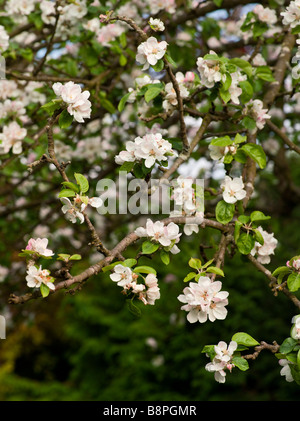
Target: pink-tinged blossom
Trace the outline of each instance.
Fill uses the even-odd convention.
[[[224,341],[220,341],[214,348],[216,354],[212,361],[205,366],[205,369],[210,372],[215,372],[214,377],[217,382],[221,383],[225,383],[226,377],[226,370],[231,371],[234,366],[232,359],[233,355],[237,348],[237,344],[235,341],[231,341],[228,346]]]
[[[4,154],[8,153],[12,149],[13,154],[20,154],[22,151],[22,144],[21,140],[25,138],[27,131],[26,129],[21,127],[17,122],[14,121],[3,127],[3,131],[0,135],[0,154]]]
[[[0,27],[0,52],[3,52],[7,50],[9,45],[9,36],[6,31],[4,27],[1,24]]]
[[[153,274],[148,274],[145,279],[145,283],[147,288],[146,292],[143,294],[143,298],[142,300],[145,304],[154,305],[156,300],[160,298],[160,289],[158,285],[158,281],[156,276]],[[141,295],[140,298],[141,300]]]
[[[113,41],[124,32],[124,27],[123,27],[119,24],[113,23],[115,24],[109,24],[101,28],[97,31],[97,41],[102,45],[106,47],[109,47],[111,42]]]
[[[160,10],[164,10],[171,14],[175,13],[176,9],[176,5],[175,0],[147,0],[149,4],[151,14],[156,15]]]
[[[201,276],[197,282],[190,282],[188,287],[184,288],[183,292],[184,293],[178,296],[178,300],[184,304],[180,309],[187,311],[187,320],[191,323],[196,323],[198,320],[201,324],[205,322],[209,319],[212,323],[216,320],[224,320],[227,315],[227,310],[225,307],[228,303],[228,297],[229,293],[226,291],[221,291],[222,285],[221,281],[216,281],[212,282],[207,276]]]
[[[120,264],[119,264],[114,267],[114,273],[110,275],[111,280],[118,283],[116,285],[126,288],[133,280],[132,274],[132,270],[129,268]]]
[[[72,81],[70,81],[63,85],[59,82],[54,83],[52,87],[56,95],[60,97],[68,105],[67,110],[74,118],[78,123],[83,123],[85,118],[90,118],[91,112],[91,103],[88,99],[90,95],[89,91],[82,91],[80,85],[76,84]]]
[[[223,191],[223,197],[224,201],[231,204],[235,203],[240,200],[244,199],[246,195],[246,191],[244,189],[244,184],[242,180],[242,177],[237,177],[232,179],[230,176],[225,176],[225,178],[222,184],[221,183],[221,188]]]
[[[253,8],[253,13],[255,13],[260,21],[268,24],[269,25],[274,25],[277,21],[276,11],[267,7],[263,7],[263,6],[259,4]]]
[[[271,234],[266,231],[260,226],[257,229],[261,234],[264,240],[264,244],[263,245],[258,242],[254,242],[256,243],[251,251],[251,255],[253,256],[257,255],[257,259],[260,263],[265,264],[269,264],[271,260],[270,255],[274,254],[275,249],[277,246],[278,242],[276,238],[274,238],[274,233],[271,233]]]
[[[135,230],[135,233],[140,237],[148,237],[151,241],[156,242],[165,247],[169,247],[173,245],[170,251],[176,253],[178,252],[177,248],[178,247],[174,245],[179,242],[179,239],[181,235],[179,231],[179,226],[172,222],[167,225],[160,221],[153,222],[151,219],[147,219],[146,228],[140,227]]]
[[[251,117],[256,121],[256,125],[258,129],[262,130],[264,127],[267,119],[269,119],[272,117],[268,114],[268,110],[263,108],[263,103],[260,99],[256,99],[254,100],[250,100],[243,111],[243,113],[248,115]]]
[[[150,16],[149,23],[149,24],[152,30],[156,31],[156,32],[160,31],[161,32],[165,30],[165,27],[163,22],[159,19],[155,19],[151,17]]]
[[[200,83],[208,88],[212,88],[215,84],[216,82],[220,82],[222,79],[222,74],[220,70],[220,61],[217,59],[205,59],[201,57],[200,56],[197,60],[197,69],[200,75]],[[210,51],[210,54],[215,55],[215,51]]]
[[[81,197],[77,194],[72,200],[72,203],[68,197],[63,197],[60,199],[63,204],[62,211],[65,215],[67,219],[74,223],[76,223],[78,219],[80,223],[84,223],[84,215],[83,213],[87,207],[89,205],[95,208],[101,207],[103,203],[102,199],[99,197],[94,197],[90,198],[86,196],[86,202],[83,202]]]
[[[53,283],[53,279],[50,275],[50,271],[45,269],[42,269],[42,265],[38,268],[33,265],[28,268],[27,273],[26,279],[27,283],[27,286],[32,288],[36,287],[39,288],[42,284],[46,285],[49,289],[54,290],[55,290],[55,287]]]
[[[138,63],[144,65],[142,71],[148,69],[150,65],[153,66],[165,55],[168,43],[165,41],[158,42],[158,40],[154,37],[148,37],[147,41],[143,42],[138,46],[137,51],[136,59]]]
[[[294,339],[299,341],[300,339],[300,315],[297,315],[293,317],[292,320],[293,325],[291,331],[291,337]]]
[[[39,238],[35,239],[31,238],[28,242],[27,247],[26,245],[26,250],[30,250],[35,252],[40,255],[49,257],[54,255],[53,251],[47,248],[48,244],[48,239],[46,238]]]
[[[289,26],[290,28],[294,28],[300,25],[300,0],[294,0],[296,1],[291,1],[285,11],[280,13],[283,18],[283,24]]]

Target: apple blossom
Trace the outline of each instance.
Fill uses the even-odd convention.
[[[185,304],[180,308],[188,312],[187,319],[190,323],[194,323],[198,321],[203,324],[208,319],[212,322],[218,319],[221,320],[225,319],[227,315],[227,310],[225,307],[228,303],[227,297],[230,294],[226,291],[220,291],[222,287],[222,283],[219,281],[212,282],[207,276],[200,276],[198,282],[190,282],[188,287],[185,287],[182,294],[178,296],[178,300]]]
[[[114,267],[114,273],[110,275],[111,280],[118,283],[116,284],[124,288],[133,281],[132,272],[133,271],[129,268],[120,264],[119,264]]]
[[[290,28],[294,28],[298,26],[300,23],[300,0],[296,0],[290,2],[285,11],[280,13],[283,18],[283,24],[289,26]]]
[[[26,279],[27,283],[27,286],[32,288],[36,287],[39,288],[42,284],[46,285],[49,289],[54,290],[55,290],[55,287],[53,283],[53,279],[50,275],[50,271],[46,269],[42,269],[42,266],[37,267],[33,265],[28,268],[27,273]]]
[[[300,315],[297,315],[292,318],[293,327],[292,325],[291,336],[292,338],[299,341],[300,339]]]
[[[148,3],[150,8],[151,14],[152,14],[156,15],[159,11],[164,10],[168,12],[169,13],[175,13],[176,7],[176,5],[175,0],[147,0]]]
[[[4,27],[1,24],[0,27],[0,52],[2,52],[6,51],[9,45],[9,36],[6,31]]]
[[[138,46],[137,51],[136,59],[138,63],[144,65],[142,70],[148,69],[150,65],[153,66],[165,55],[167,46],[168,45],[166,41],[159,42],[155,37],[148,37],[147,41],[143,42]]]
[[[220,63],[218,59],[205,59],[201,57],[200,56],[197,60],[197,68],[200,75],[200,80],[201,84],[202,84],[208,88],[212,88],[215,84],[216,82],[220,82],[222,79],[222,74],[220,71]],[[211,50],[209,54],[215,55],[215,52]]]
[[[143,160],[146,167],[150,168],[157,162],[166,161],[168,155],[175,155],[175,153],[172,149],[171,143],[166,140],[162,138],[162,134],[157,132],[157,133],[150,132],[142,137],[137,137],[134,141],[127,141],[125,145],[126,145],[126,151],[122,151],[114,158],[117,164],[121,165],[125,162],[139,162]]]
[[[0,154],[5,154],[9,152],[12,147],[13,154],[20,154],[22,151],[22,144],[21,140],[23,140],[27,134],[27,130],[21,127],[17,122],[14,121],[3,127],[3,131],[0,135]]]
[[[63,85],[59,82],[54,83],[52,87],[56,95],[61,97],[62,100],[68,105],[67,110],[74,118],[78,123],[83,123],[85,118],[90,118],[91,112],[91,103],[88,99],[90,95],[89,91],[82,92],[80,85],[76,84],[72,81],[70,81]]]
[[[140,227],[135,230],[135,233],[140,237],[148,237],[152,241],[157,242],[164,247],[172,247],[170,251],[173,253],[178,253],[179,250],[175,244],[179,242],[179,239],[181,235],[179,232],[179,227],[175,223],[171,222],[167,225],[160,221],[153,222],[151,219],[147,219],[146,228]]]
[[[165,27],[163,22],[159,19],[155,19],[151,17],[150,16],[149,23],[149,24],[152,30],[156,31],[156,32],[160,31],[161,32],[165,30]]]
[[[231,341],[228,346],[224,341],[220,341],[218,344],[214,346],[214,350],[216,354],[212,361],[205,366],[205,369],[210,372],[215,372],[214,376],[216,381],[220,383],[225,383],[226,377],[226,369],[231,371],[234,366],[232,359],[233,355],[237,348],[237,344],[235,341]]]
[[[230,176],[225,176],[225,178],[222,184],[221,183],[221,188],[223,191],[223,198],[225,202],[233,204],[240,200],[244,199],[246,195],[246,191],[244,189],[244,184],[242,180],[242,177],[236,177],[232,179]]]
[[[268,110],[263,108],[263,103],[260,99],[256,99],[254,100],[250,100],[246,105],[245,109],[243,110],[243,114],[246,114],[253,118],[256,122],[256,125],[258,129],[262,130],[264,127],[267,119],[269,119],[272,117],[268,114]]]
[[[49,257],[54,255],[53,251],[47,248],[48,243],[48,239],[46,238],[36,238],[38,239],[31,238],[28,242],[27,247],[26,245],[26,250],[30,250],[36,252],[38,255],[45,256]]]
[[[288,382],[293,382],[294,380],[294,379],[291,373],[290,365],[292,364],[289,360],[285,359],[281,359],[277,362],[282,366],[282,369],[280,371],[280,375],[285,377],[285,380]]]
[[[274,254],[274,251],[277,246],[278,242],[277,239],[274,238],[274,234],[272,232],[271,234],[266,231],[260,226],[257,229],[261,234],[264,240],[264,244],[263,245],[258,242],[254,242],[256,243],[251,251],[251,255],[253,256],[257,255],[257,259],[260,263],[264,264],[268,264],[271,260],[270,255]]]
[[[263,22],[267,23],[268,25],[272,25],[276,23],[277,21],[276,11],[267,7],[263,7],[263,6],[259,4],[255,6],[253,10],[253,13],[255,13],[260,21]]]

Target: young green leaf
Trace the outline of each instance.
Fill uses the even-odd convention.
[[[266,164],[266,156],[264,151],[262,147],[261,146],[256,144],[249,143],[242,146],[242,150],[244,150],[248,156],[254,160],[259,166],[261,169],[265,168]]]
[[[149,274],[151,273],[156,275],[157,272],[156,271],[154,268],[147,266],[136,266],[138,267],[134,268],[133,272],[136,273],[144,273]]]
[[[66,197],[73,197],[77,194],[72,190],[66,189],[62,189],[58,195],[59,198]]]
[[[235,211],[235,206],[234,204],[230,204],[224,201],[224,200],[220,200],[222,201],[219,201],[216,207],[216,217],[217,221],[225,225],[231,221],[234,215]]]
[[[48,296],[50,292],[50,290],[48,286],[42,283],[40,287],[40,291],[43,297],[44,298]]]
[[[78,185],[79,185],[80,191],[83,193],[87,192],[89,188],[89,183],[86,177],[79,173],[74,173],[74,176],[76,180]]]
[[[198,269],[197,270],[201,268],[202,264],[201,260],[196,258],[190,258],[189,262],[188,263],[189,266],[194,269]]]
[[[142,245],[142,253],[145,254],[151,254],[155,252],[159,247],[159,244],[152,243],[151,241],[144,241]]]
[[[247,346],[248,347],[255,346],[259,345],[259,342],[258,342],[252,337],[248,334],[244,332],[237,332],[237,333],[233,335],[231,340],[236,342],[241,345]]]
[[[246,255],[250,254],[250,253],[253,248],[255,244],[255,240],[253,236],[248,233],[242,233],[239,237],[236,243],[239,251],[240,251],[241,254]]]
[[[187,274],[183,280],[183,282],[189,282],[190,280],[195,278],[196,274],[195,272],[189,272],[191,273]]]
[[[65,129],[69,127],[72,124],[73,120],[73,116],[69,114],[69,113],[66,109],[60,114],[59,119],[59,125],[61,129]]]

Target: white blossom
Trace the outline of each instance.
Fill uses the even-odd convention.
[[[300,0],[294,0],[296,1],[291,1],[285,11],[280,13],[283,18],[283,24],[289,26],[290,28],[294,28],[298,26],[300,23]]]
[[[282,369],[280,371],[280,375],[285,377],[286,381],[289,382],[293,382],[294,380],[291,371],[290,366],[292,363],[286,359],[281,359],[277,362],[282,366]]]
[[[245,110],[243,112],[251,117],[256,121],[256,125],[258,129],[262,130],[263,129],[267,119],[269,119],[272,117],[268,114],[268,110],[263,108],[263,103],[260,99],[256,99],[254,100],[250,100],[246,106]]]
[[[220,383],[225,383],[226,377],[226,369],[231,371],[234,366],[232,362],[232,358],[234,353],[237,348],[237,344],[235,341],[231,341],[228,346],[224,341],[220,341],[214,348],[216,354],[212,361],[205,366],[205,369],[210,372],[215,372],[214,376],[216,381]]]
[[[270,255],[274,254],[274,251],[277,246],[278,241],[275,237],[274,239],[274,233],[271,233],[271,234],[266,231],[260,226],[257,229],[261,234],[264,240],[264,244],[263,245],[258,242],[254,242],[256,243],[251,251],[251,255],[253,256],[257,255],[257,259],[260,263],[264,264],[268,264],[271,260]]]
[[[9,45],[9,36],[6,31],[4,27],[1,24],[0,27],[0,52],[2,52],[6,51]]]
[[[220,82],[222,79],[222,74],[220,70],[220,64],[219,60],[215,59],[205,59],[201,57],[200,56],[197,60],[197,68],[200,75],[200,79],[201,83],[202,84],[208,88],[212,88],[215,84],[216,82]],[[209,55],[210,54],[215,55],[215,51],[210,51]]]
[[[149,218],[146,223],[146,228],[141,227],[137,228],[134,232],[140,237],[148,237],[152,241],[157,242],[164,247],[168,247],[172,246],[170,251],[173,253],[177,253],[178,249],[175,244],[179,242],[179,239],[181,235],[179,231],[179,226],[172,222],[166,225],[163,222],[159,221],[154,222]]]
[[[263,7],[263,6],[259,4],[253,8],[253,13],[255,13],[260,21],[263,22],[267,23],[269,25],[274,25],[277,21],[276,11],[267,7]]]
[[[82,91],[80,85],[76,84],[72,81],[70,81],[63,85],[59,82],[54,83],[52,87],[56,95],[61,97],[62,100],[68,105],[67,110],[74,118],[78,123],[83,123],[85,118],[90,118],[91,112],[91,103],[88,99],[90,95],[89,91]]]
[[[14,121],[3,127],[3,131],[0,135],[0,154],[6,154],[12,149],[13,154],[20,154],[22,151],[22,144],[21,140],[23,140],[27,134],[27,130],[21,127],[17,122]]]
[[[166,41],[159,42],[155,37],[150,37],[144,42],[143,42],[138,46],[137,51],[136,59],[138,63],[144,65],[142,71],[148,69],[150,65],[153,66],[163,57],[166,52],[167,45],[168,45]]]
[[[241,200],[246,196],[246,192],[244,189],[244,184],[241,177],[232,178],[228,176],[224,176],[226,177],[221,185],[221,189],[223,190],[223,198],[225,202],[233,204],[240,200]]]
[[[156,18],[155,19],[151,17],[150,16],[149,23],[150,27],[155,31],[159,31],[161,32],[165,30],[165,28],[164,24],[160,19]]]
[[[116,284],[124,288],[133,281],[132,272],[132,270],[124,265],[119,264],[114,267],[114,273],[110,275],[111,280],[118,283]]]
[[[185,287],[182,294],[178,296],[178,300],[185,304],[180,308],[188,312],[187,319],[190,323],[194,323],[198,321],[203,324],[208,319],[212,322],[218,319],[223,321],[227,315],[227,310],[225,307],[228,303],[227,297],[230,294],[226,291],[221,291],[222,285],[221,281],[216,281],[212,282],[207,276],[200,276],[198,282],[190,282],[188,287]]]
[[[45,269],[42,269],[42,266],[37,267],[33,265],[28,268],[27,273],[26,279],[27,283],[27,286],[32,288],[35,287],[39,288],[42,284],[46,285],[49,289],[54,290],[55,290],[55,287],[53,283],[53,279],[50,275],[50,271]]]
[[[45,256],[52,256],[54,255],[53,251],[47,248],[48,244],[48,239],[46,238],[36,238],[38,239],[31,238],[28,242],[27,247],[26,245],[26,250],[29,250],[34,251],[40,255]]]

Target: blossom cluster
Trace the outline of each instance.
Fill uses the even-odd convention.
[[[190,323],[194,323],[198,321],[202,323],[206,322],[209,319],[212,323],[216,320],[224,320],[227,315],[227,310],[225,307],[228,303],[228,297],[229,293],[226,291],[221,291],[222,285],[221,281],[212,281],[208,276],[200,276],[198,282],[190,282],[188,287],[185,287],[182,294],[178,296],[178,300],[185,304],[180,308],[188,312],[187,319]]]
[[[90,95],[89,91],[82,91],[80,85],[76,84],[72,81],[63,84],[59,82],[54,83],[52,87],[56,95],[60,97],[68,105],[67,110],[69,114],[73,116],[76,121],[83,124],[85,118],[90,118],[91,114],[91,103],[88,99]]]
[[[63,204],[62,211],[65,215],[66,219],[75,224],[78,220],[82,224],[84,221],[84,212],[89,205],[95,208],[99,208],[104,203],[100,197],[95,197],[89,198],[85,196],[86,200],[80,195],[76,194],[72,201],[66,197],[59,198]]]
[[[125,145],[126,146],[126,150],[119,153],[115,158],[117,164],[121,165],[125,162],[144,162],[146,168],[150,168],[157,162],[166,161],[168,158],[168,156],[174,156],[175,152],[172,150],[172,146],[170,142],[162,138],[162,134],[157,132],[158,133],[148,133],[142,137],[136,137],[134,141],[127,141]]]
[[[269,233],[265,231],[261,226],[256,229],[261,233],[264,241],[263,245],[256,241],[254,246],[252,250],[251,251],[251,256],[255,256],[256,254],[258,262],[262,263],[263,264],[269,264],[271,260],[270,256],[275,253],[274,252],[276,247],[277,247],[278,241],[275,237],[274,239],[274,233]]]
[[[198,233],[199,231],[199,225],[203,222],[204,214],[201,208],[200,204],[197,199],[195,190],[193,186],[193,179],[182,176],[179,176],[176,180],[175,186],[173,189],[173,193],[172,198],[174,199],[174,203],[175,209],[171,212],[170,216],[185,216],[187,219],[183,229],[186,235],[191,235],[193,232]],[[189,217],[197,217],[197,223],[189,223],[188,220]]]
[[[195,76],[193,72],[186,72],[185,76],[182,72],[178,72],[174,75],[178,84],[181,98],[184,99],[189,96],[189,88],[192,87]],[[163,103],[163,107],[167,112],[173,109],[178,103],[177,95],[174,87],[172,82],[168,82],[165,86],[165,94]]]
[[[235,366],[232,361],[232,358],[237,348],[237,344],[235,341],[231,341],[228,346],[224,341],[220,341],[218,344],[214,346],[215,356],[212,361],[205,366],[205,369],[210,372],[215,372],[214,376],[216,381],[220,383],[225,383],[226,377],[226,370],[229,370],[231,372],[232,368]]]
[[[163,222],[159,221],[154,222],[149,218],[146,223],[146,227],[140,227],[135,230],[136,235],[139,237],[147,237],[149,240],[159,244],[165,248],[168,248],[172,254],[176,254],[181,250],[175,245],[179,242],[181,234],[179,231],[179,226],[173,222],[166,225]]]
[[[39,288],[42,284],[46,285],[49,289],[54,290],[55,290],[55,287],[53,283],[54,279],[54,278],[50,276],[50,271],[46,269],[42,269],[42,266],[37,267],[33,265],[28,268],[27,273],[26,279],[28,288],[29,287],[34,288],[34,287]]]
[[[156,300],[160,298],[160,291],[157,278],[153,273],[149,273],[145,278],[143,277],[144,283],[138,283],[137,280],[141,275],[133,272],[131,268],[124,266],[121,264],[117,264],[114,268],[114,272],[110,276],[111,280],[118,283],[116,284],[121,287],[125,293],[131,293],[137,296],[138,299],[142,301],[145,305],[149,304],[154,305]]]
[[[258,129],[262,130],[265,126],[266,120],[270,119],[272,117],[268,114],[268,110],[263,108],[263,102],[258,99],[254,99],[256,100],[251,100],[247,103],[245,108],[243,111],[244,114],[248,115],[253,118],[256,122],[256,125]]]

